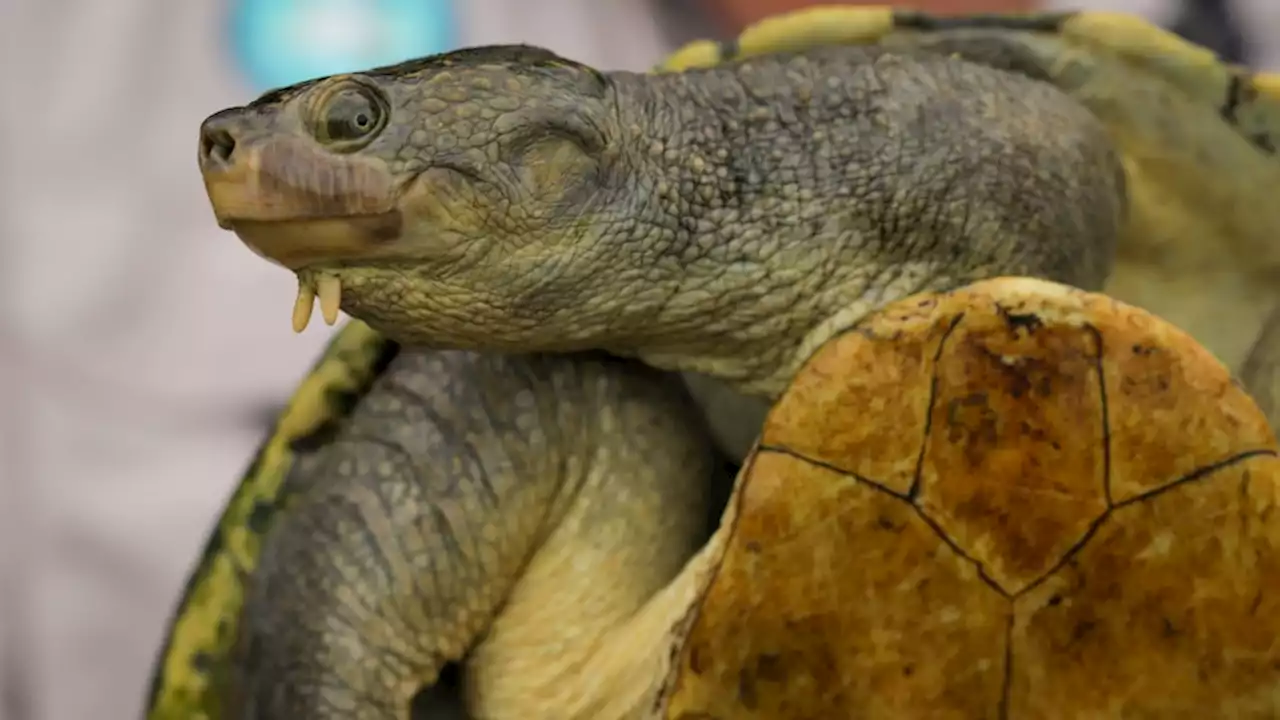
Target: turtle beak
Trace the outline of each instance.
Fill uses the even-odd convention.
[[[204,184],[219,227],[233,231],[258,254],[293,269],[320,262],[365,257],[373,248],[399,236],[401,221],[396,205],[393,178],[385,163],[365,156],[332,154],[309,138],[285,128],[274,127],[270,119],[249,108],[233,108],[212,115],[201,124],[198,161]]]
[[[245,110],[241,108],[232,108],[212,115],[201,124],[198,163],[220,228],[228,230],[232,227],[230,219],[219,211],[225,209],[227,198],[221,196],[222,204],[215,198],[214,193],[226,194],[226,188],[243,183],[250,170],[248,163],[240,162],[245,154],[243,147],[237,155],[237,137],[243,135],[243,127],[239,117]]]

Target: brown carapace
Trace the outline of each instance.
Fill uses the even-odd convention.
[[[1218,361],[1187,335],[1151,315],[1108,298],[1037,280],[1004,278],[897,302],[822,347],[773,409],[728,513],[723,559],[691,619],[668,684],[664,718],[711,720],[1186,718],[1274,718],[1280,715],[1280,475],[1273,434],[1260,412]]]

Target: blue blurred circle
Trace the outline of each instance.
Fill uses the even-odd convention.
[[[454,49],[456,40],[456,20],[451,0],[234,0],[231,19],[231,43],[241,69],[259,92],[325,75],[354,71]]]

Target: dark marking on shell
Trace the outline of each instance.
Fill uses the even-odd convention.
[[[317,425],[312,431],[291,440],[289,446],[291,451],[297,454],[313,452],[331,442],[339,427],[351,413],[359,401],[367,392],[372,382],[382,375],[400,350],[400,346],[393,342],[387,341],[374,362],[368,383],[347,393],[331,389],[326,393],[325,405],[328,410],[326,419]]]
[[[730,39],[722,40],[717,44],[717,48],[720,62],[727,62],[736,59],[741,53],[740,39],[735,37]]]
[[[1024,331],[1030,334],[1034,334],[1043,327],[1044,323],[1040,317],[1032,313],[1014,313],[1002,306],[997,306],[997,311],[1008,327],[1015,334],[1019,331]]]
[[[1064,24],[1078,13],[1074,12],[1048,13],[1038,13],[1024,16],[993,13],[977,13],[958,16],[942,16],[911,10],[898,10],[893,13],[894,25],[900,28],[927,31],[941,31],[957,29],[1001,29],[1051,33],[1059,32]]]
[[[249,530],[256,535],[261,535],[266,533],[269,528],[276,509],[276,503],[263,500],[257,500],[254,504],[247,521],[247,525]]]
[[[1219,110],[1221,117],[1231,125],[1239,130],[1240,126],[1239,112],[1242,107],[1256,101],[1258,92],[1253,83],[1253,75],[1245,69],[1234,69],[1227,84],[1224,100]],[[1276,144],[1272,137],[1264,132],[1244,135],[1246,140],[1267,154],[1274,155],[1276,151]]]
[[[1237,112],[1243,98],[1244,90],[1244,80],[1240,73],[1233,73],[1228,82],[1224,101],[1220,109],[1220,113],[1223,118],[1233,125],[1238,123]]]

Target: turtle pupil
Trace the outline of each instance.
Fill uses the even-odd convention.
[[[333,142],[346,142],[362,140],[376,130],[379,123],[378,110],[375,100],[359,90],[348,89],[333,97],[326,108],[322,129],[322,141]]]

